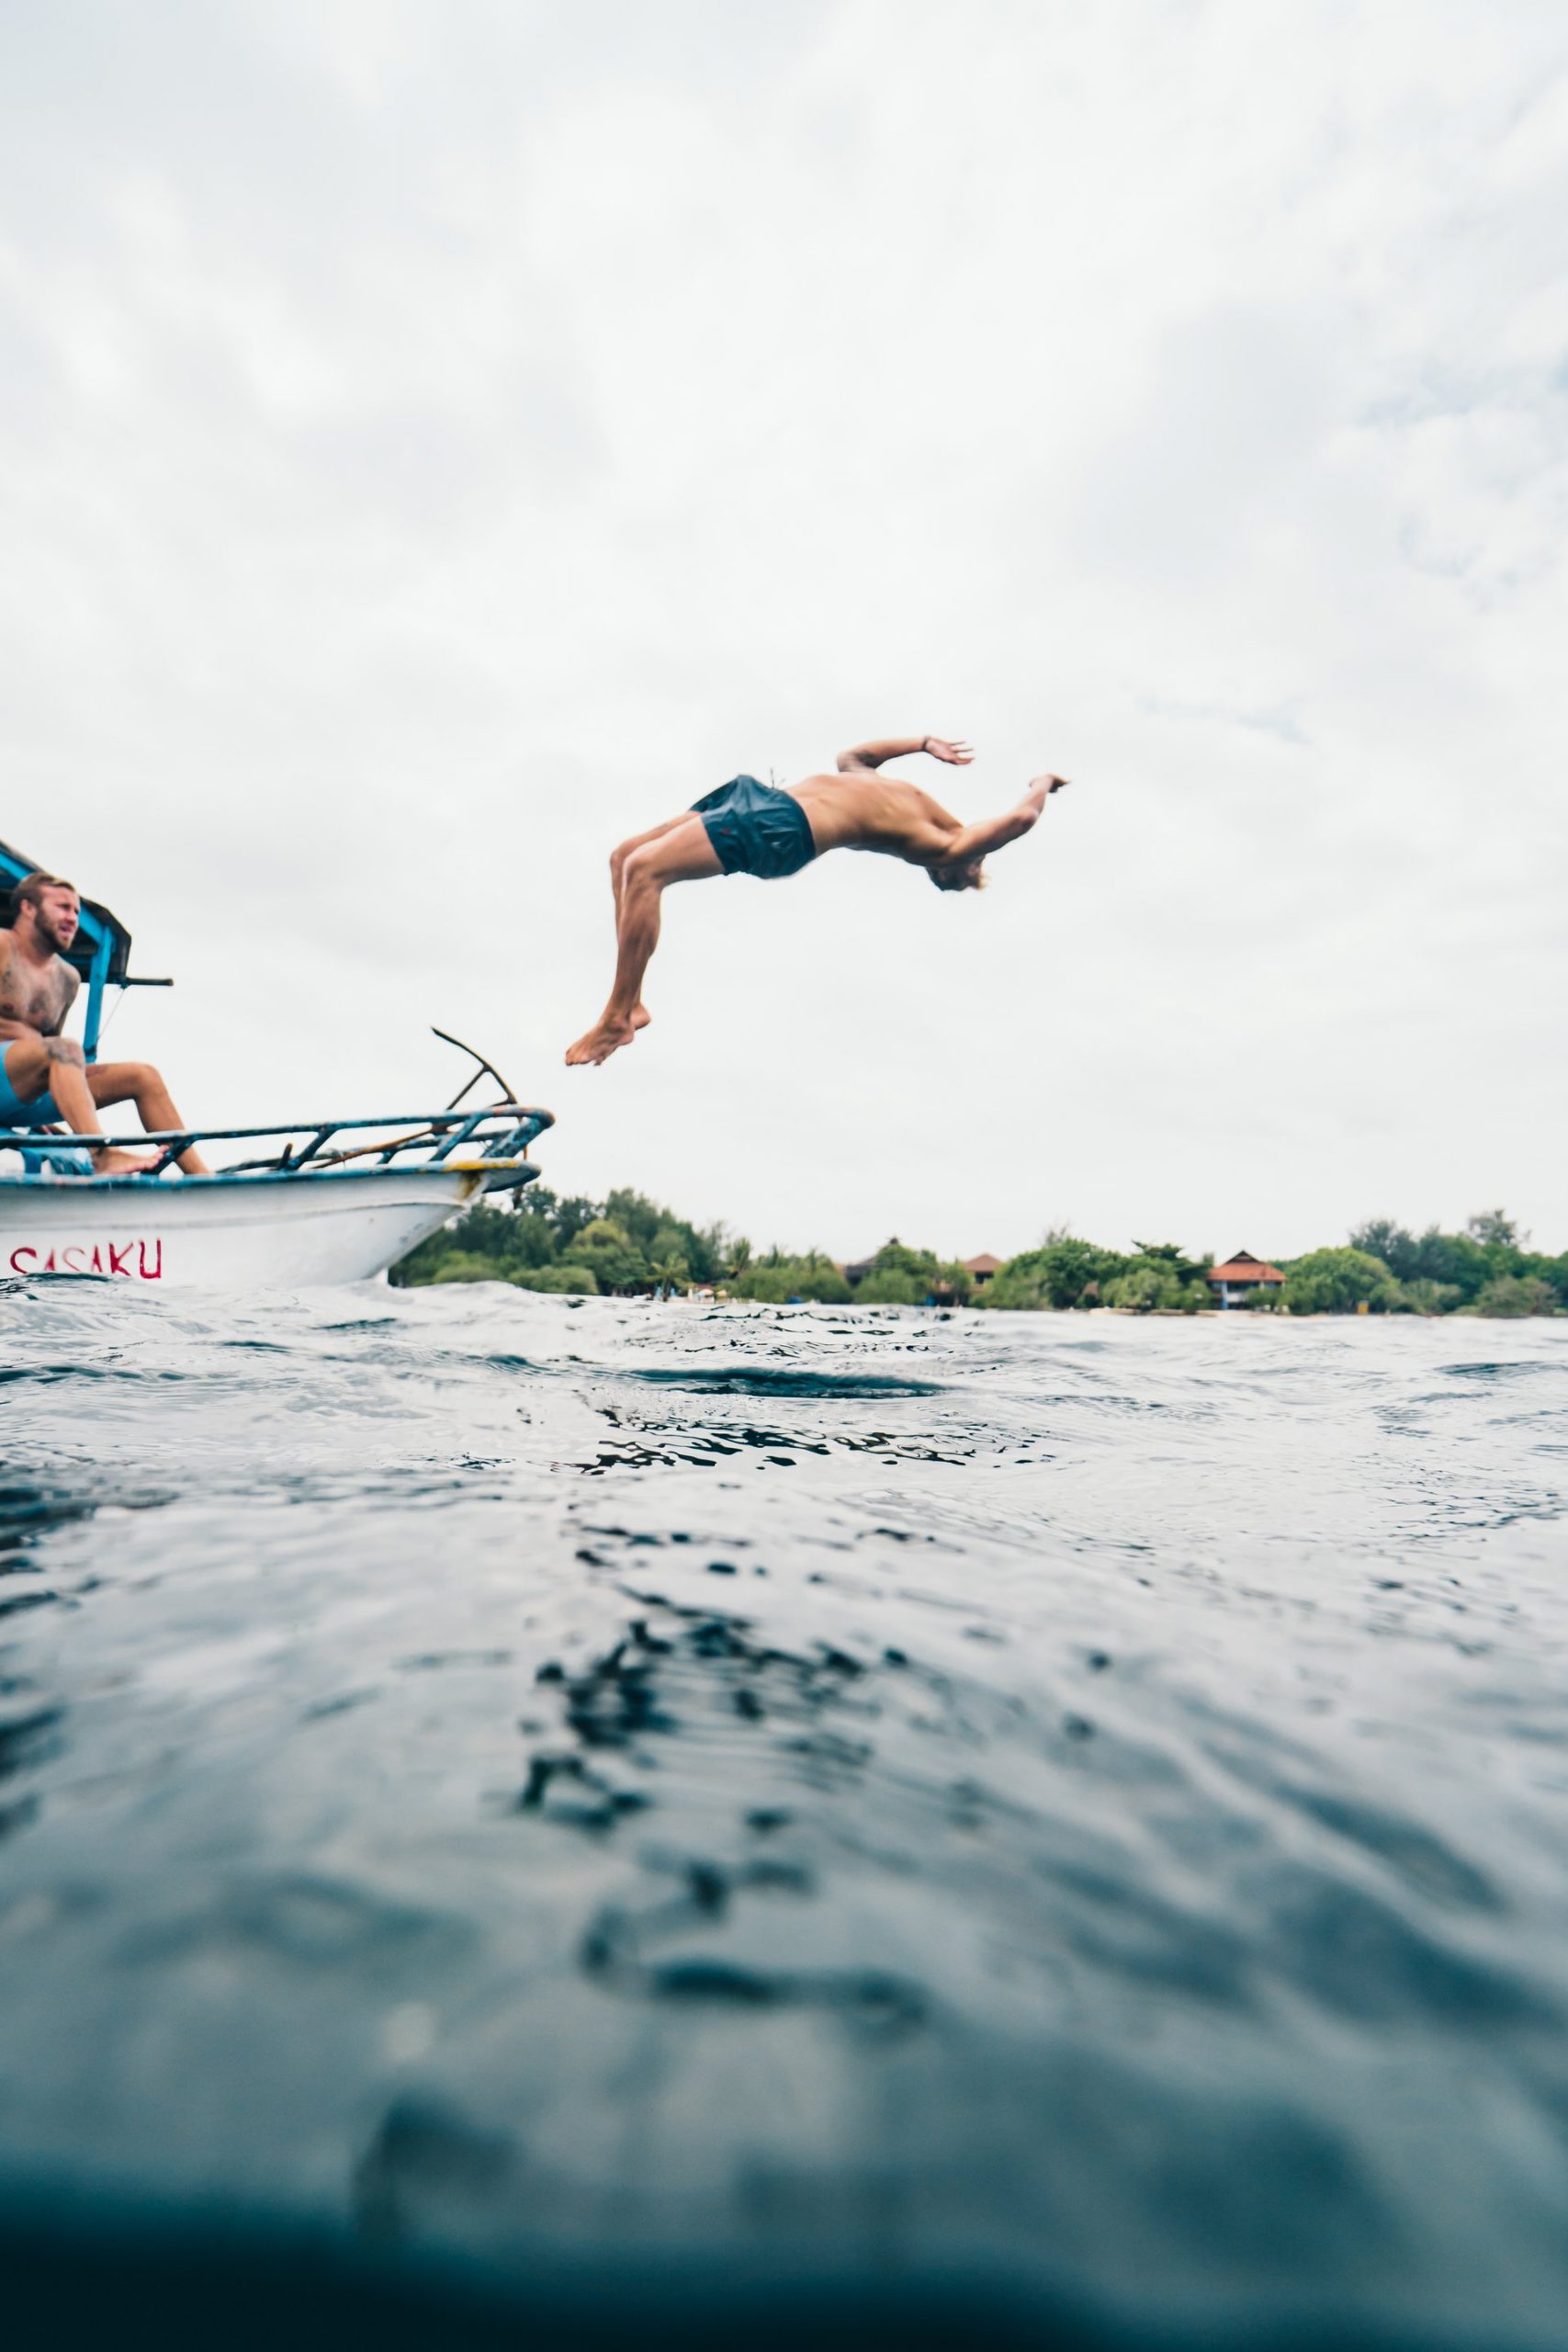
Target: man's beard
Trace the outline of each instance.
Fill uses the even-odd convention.
[[[44,944],[59,956],[66,954],[75,934],[75,927],[68,935],[64,933],[55,922],[42,915],[40,910],[37,922],[36,928]]]

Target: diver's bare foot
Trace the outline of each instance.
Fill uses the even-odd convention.
[[[114,1148],[99,1148],[92,1150],[94,1173],[100,1176],[150,1173],[158,1163],[153,1155],[132,1152]]]
[[[652,1016],[640,1001],[634,1009],[632,1016],[632,1024],[635,1030],[640,1031],[649,1025]]]
[[[1068,780],[1054,774],[1044,774],[1031,779],[1031,791],[1043,786],[1042,797],[1046,798],[1056,790],[1066,787]]]
[[[617,1049],[633,1042],[637,1033],[635,1020],[615,1021],[606,1019],[570,1047],[565,1057],[568,1066],[602,1065]]]

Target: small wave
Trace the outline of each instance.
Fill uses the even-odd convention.
[[[784,1396],[806,1399],[914,1397],[942,1393],[944,1384],[921,1380],[901,1374],[894,1375],[753,1365],[745,1367],[682,1366],[646,1366],[628,1364],[616,1367],[618,1376],[712,1395]]]

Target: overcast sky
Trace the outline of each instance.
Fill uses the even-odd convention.
[[[539,1157],[568,1191],[630,1183],[754,1237],[858,1255],[893,1231],[952,1252],[1015,1251],[1063,1221],[1102,1239],[1295,1252],[1373,1213],[1450,1222],[1498,1201],[1563,1249],[1568,453],[1568,16],[1528,0],[14,0],[0,14],[0,834],[115,906],[175,992],[130,996],[107,1047],[162,1062],[187,1116],[221,1120],[427,1109],[458,1081],[431,1021],[474,1038],[560,1123]],[[839,855],[783,885],[736,878],[674,892],[648,991],[655,1025],[602,1070],[560,1066],[609,984],[608,849],[741,769],[790,781],[868,734],[967,734],[972,770],[908,769],[967,817],[1008,802],[1043,766],[1074,779],[980,898],[945,898],[891,861]]]

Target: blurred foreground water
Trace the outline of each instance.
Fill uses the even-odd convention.
[[[1568,1325],[1026,1317],[570,1302],[489,1285],[250,1301],[149,1299],[75,1282],[0,1295],[0,2246],[13,2343],[590,2345],[593,2343],[1548,2346],[1568,2343]]]

